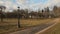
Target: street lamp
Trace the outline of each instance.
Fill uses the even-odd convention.
[[[19,10],[20,12],[20,7],[18,7],[18,11],[17,15],[18,21],[18,28],[22,27],[20,25],[20,15]]]

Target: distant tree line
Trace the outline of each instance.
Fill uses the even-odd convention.
[[[55,18],[55,17],[60,17],[60,7],[54,6],[52,11],[49,10],[49,7],[46,8],[41,10],[39,10],[35,12],[35,11],[31,11],[29,12],[29,10],[27,9],[26,10],[23,10],[23,9],[19,10],[19,16],[20,16],[20,18],[26,18],[27,19],[27,18]],[[18,15],[17,14],[18,14],[18,10],[13,10],[12,12],[4,12],[3,9],[4,8],[4,11],[7,8],[5,6],[0,6],[0,18],[3,17],[3,18],[17,18]],[[5,8],[4,7],[5,7]],[[2,15],[2,16],[1,16]]]

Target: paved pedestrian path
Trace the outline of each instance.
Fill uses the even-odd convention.
[[[50,23],[48,23],[37,26],[27,29],[20,31],[15,32],[13,33],[9,33],[12,34],[34,34],[50,26],[54,24],[55,23],[51,23],[54,22],[58,19],[55,20]]]

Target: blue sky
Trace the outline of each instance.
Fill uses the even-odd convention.
[[[34,9],[32,10],[42,9],[47,7],[51,7],[55,5],[60,6],[59,2],[60,4],[60,0],[0,0],[0,5],[5,5],[7,7],[7,11],[9,8],[10,10],[13,9],[17,9],[18,6],[22,7],[20,8],[23,9]]]

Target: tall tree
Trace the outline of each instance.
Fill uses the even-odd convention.
[[[55,7],[54,5],[53,10],[56,17],[58,13],[58,7],[56,6]]]
[[[5,11],[6,7],[4,6],[0,6],[1,18],[1,22],[3,22],[3,11]]]
[[[45,17],[48,18],[49,16],[50,10],[49,12],[49,7],[45,8]]]
[[[26,18],[29,18],[28,9],[25,9],[25,14]]]

